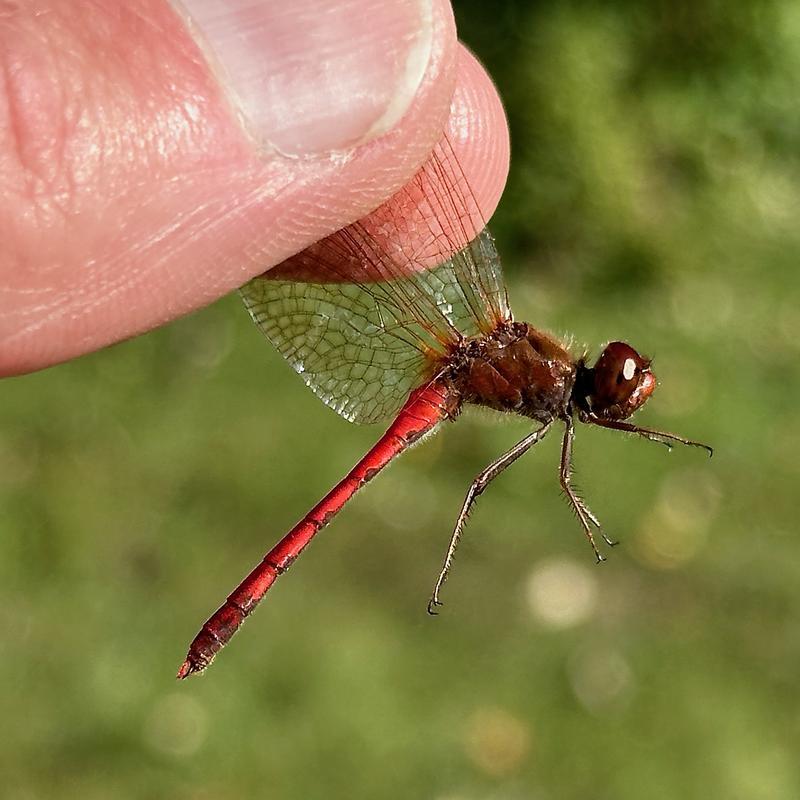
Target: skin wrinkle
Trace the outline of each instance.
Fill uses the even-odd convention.
[[[61,297],[56,307],[50,304],[43,309],[48,312],[45,317],[23,328],[18,335],[28,334],[62,317],[78,318],[91,316],[94,309],[135,286],[141,286],[145,295],[151,291],[151,275],[159,275],[165,266],[196,234],[198,228],[226,230],[232,217],[244,216],[248,206],[261,204],[265,198],[274,203],[281,203],[281,192],[273,185],[263,183],[256,187],[248,198],[232,198],[228,206],[220,211],[213,210],[213,203],[209,203],[187,210],[186,215],[175,219],[144,242],[133,242],[131,247],[115,259],[104,264],[102,271],[95,273],[102,291],[82,289],[70,296]],[[131,253],[147,253],[150,249],[164,241],[170,242],[157,259],[144,258],[147,268],[141,271],[131,280],[128,273],[117,268],[117,261],[125,262]],[[167,296],[177,300],[184,285],[180,283]],[[173,308],[181,308],[180,302],[166,305],[165,321]],[[214,275],[209,273],[210,296],[213,297]],[[291,182],[285,174],[281,189],[286,190]],[[204,276],[200,272],[197,279],[202,281]],[[251,260],[258,260],[253,254]]]
[[[17,93],[11,90],[13,83],[11,76],[12,71],[9,62],[9,54],[5,48],[0,48],[0,89],[5,100],[4,106],[5,110],[0,128],[9,132],[11,136],[11,152],[16,154],[15,162],[21,167],[23,162],[22,149],[22,137],[19,122],[19,115],[16,109],[18,105],[17,98]],[[8,181],[4,179],[4,184],[8,185]]]
[[[27,111],[31,105],[26,97],[23,83],[25,79],[25,66],[12,61],[13,55],[0,47],[0,58],[2,58],[4,91],[7,99],[7,121],[3,127],[11,132],[13,145],[11,153],[12,164],[7,162],[8,178],[4,179],[4,188],[15,192],[15,198],[21,203],[21,214],[34,217],[39,225],[43,218],[40,206],[43,194],[40,188],[42,183],[41,166],[43,159],[32,157],[38,150],[30,145],[28,132],[33,126],[26,123],[28,116]]]
[[[7,85],[13,116],[14,131],[18,139],[19,176],[25,188],[23,194],[37,218],[37,222],[45,231],[65,221],[74,210],[75,180],[65,148],[76,126],[73,118],[81,116],[68,101],[70,95],[63,83],[71,73],[68,62],[72,52],[60,50],[53,34],[47,28],[26,32],[37,36],[37,50],[33,51],[32,59],[47,60],[47,64],[31,64],[19,59],[10,71],[13,78]],[[25,50],[18,48],[9,48],[17,57]]]
[[[281,170],[281,191],[275,185],[265,182],[255,188],[248,198],[231,198],[229,204],[220,210],[212,209],[210,203],[188,209],[183,217],[176,218],[142,243],[134,242],[130,250],[119,255],[117,260],[125,261],[131,252],[144,253],[164,242],[169,242],[159,257],[145,260],[149,267],[133,280],[123,279],[126,273],[116,268],[116,261],[107,262],[101,276],[119,276],[119,280],[103,281],[103,301],[118,294],[123,290],[140,285],[147,292],[150,273],[159,274],[164,264],[169,262],[184,246],[186,241],[193,238],[197,228],[202,227],[212,231],[216,229],[225,230],[233,217],[244,216],[250,206],[260,206],[266,198],[278,205],[281,201],[281,195],[292,182],[287,170]],[[90,312],[96,303],[76,303],[83,313]],[[180,297],[180,283],[172,295],[175,299]],[[70,306],[60,310],[62,314],[69,314]],[[30,326],[25,330],[29,334],[36,327]]]
[[[74,116],[80,118],[80,112],[75,112],[75,104],[70,104],[68,100],[69,95],[60,80],[60,76],[64,74],[59,65],[59,51],[46,42],[43,46],[48,58],[54,61],[53,67],[47,72],[54,77],[52,91],[55,96],[55,109],[63,108],[63,113],[49,115],[48,123],[52,124],[51,131],[47,133],[50,147],[46,153],[42,152],[39,162],[43,170],[46,166],[50,167],[46,179],[46,187],[54,204],[61,212],[63,220],[69,212],[71,205],[69,199],[75,197],[74,184],[74,177],[68,163],[66,149],[69,138],[74,128],[74,124],[69,124]]]
[[[61,63],[69,60],[70,52],[60,53],[59,48],[51,45],[52,37],[37,29],[39,47],[31,57],[36,63],[23,62],[18,54],[31,51],[22,46],[3,48],[7,79],[5,85],[10,111],[11,127],[14,132],[17,158],[16,183],[17,194],[26,211],[18,212],[17,219],[29,220],[27,227],[47,233],[64,228],[72,216],[79,211],[75,204],[77,180],[68,165],[74,165],[66,154],[66,147],[76,126],[72,120],[83,115],[67,101],[71,94],[60,81],[70,75],[69,65]],[[40,273],[48,271],[48,264],[44,261],[39,268]],[[8,58],[18,58],[16,63],[9,67]],[[46,57],[48,64],[40,63]],[[34,266],[25,264],[26,270]]]
[[[90,316],[93,309],[107,304],[109,300],[135,286],[141,285],[146,294],[149,290],[151,274],[159,275],[163,265],[178,248],[167,249],[160,258],[147,261],[144,268],[132,274],[118,268],[118,262],[125,262],[132,252],[145,252],[182,228],[186,221],[178,218],[146,241],[141,243],[135,241],[115,258],[104,262],[101,269],[94,271],[94,285],[76,287],[71,294],[55,295],[55,301],[49,300],[43,305],[26,309],[26,316],[33,317],[33,321],[20,327],[15,333],[5,339],[9,346],[18,338],[22,338],[65,317],[77,318]],[[199,207],[188,212],[189,217],[200,213],[206,209]],[[87,262],[86,267],[95,266],[97,262]]]
[[[81,212],[71,201],[76,195],[76,182],[91,190],[92,176],[103,171],[105,165],[93,163],[98,158],[108,161],[113,170],[119,155],[132,143],[139,144],[146,155],[154,152],[139,134],[141,130],[153,130],[144,123],[130,123],[125,129],[115,124],[111,114],[104,120],[104,104],[95,101],[94,84],[88,79],[79,93],[71,93],[84,101],[76,112],[66,101],[71,92],[58,91],[58,101],[50,103],[41,102],[41,90],[32,99],[23,97],[26,86],[8,78],[9,73],[21,76],[28,80],[51,80],[51,75],[70,74],[69,65],[63,69],[35,64],[32,70],[8,69],[9,59],[15,50],[2,48],[8,99],[18,155],[16,166],[18,180],[25,188],[23,211],[17,214],[17,222],[23,221],[28,230],[47,231],[64,222],[65,215],[75,216]],[[99,284],[107,284],[108,272],[98,274],[94,269],[98,259],[87,259],[83,268],[94,277],[89,286],[72,288],[70,297],[61,297],[53,286],[18,290],[16,294],[37,294],[46,298],[45,304],[25,304],[28,319],[46,311],[37,322],[18,328],[13,338],[47,325],[55,318],[78,315],[76,306]],[[32,126],[30,120],[22,120],[18,111],[31,108],[36,111],[40,106],[47,110],[65,108],[70,124],[74,118],[77,123],[58,126],[51,123],[49,127],[60,132],[48,138],[48,144],[55,143],[61,148],[59,158],[54,157],[55,150],[40,147],[35,136],[22,136]],[[165,125],[162,120],[154,137],[160,137],[162,159],[172,150],[186,147],[186,142],[197,132],[196,113],[181,113],[180,121],[171,108]],[[63,157],[65,141],[76,144],[71,135],[77,127],[90,133],[89,142],[77,142],[82,157],[70,160]],[[59,268],[56,262],[43,260],[38,266],[17,263],[16,268],[35,269],[40,274]],[[76,181],[64,167],[65,163],[77,164],[85,172]],[[85,109],[87,105],[100,113],[93,123]],[[152,183],[154,168],[149,175],[141,175],[142,183]],[[195,130],[185,135],[179,135],[189,121]],[[101,138],[106,131],[116,131],[113,141]],[[53,172],[50,176],[43,175],[41,167],[47,163]],[[40,120],[33,120],[34,134],[43,128]],[[94,304],[90,303],[82,310],[84,314],[101,301],[98,296]],[[130,285],[130,279],[119,276],[117,284]],[[122,114],[123,119],[139,121],[135,117]],[[191,101],[196,108],[198,95],[194,95]],[[169,129],[168,136],[162,135],[165,128]],[[114,294],[113,284],[107,288]]]
[[[217,227],[224,227],[228,219],[236,213],[241,214],[241,199],[231,199],[231,208],[215,216],[210,215],[212,202],[197,205],[174,217],[163,227],[149,234],[144,241],[133,240],[117,257],[106,262],[102,272],[97,276],[103,287],[103,301],[81,305],[80,298],[76,298],[76,305],[83,314],[89,314],[93,308],[103,304],[123,291],[141,285],[145,297],[149,293],[148,282],[152,276],[158,275],[171,258],[185,246],[186,241],[193,238],[199,228],[213,229]],[[158,150],[162,156],[167,155],[168,149],[185,147],[193,138],[192,129],[196,130],[196,113],[186,113],[186,104],[171,108],[159,117],[153,139],[158,142]],[[128,261],[130,256],[137,253],[144,255],[141,261],[149,265],[132,279],[117,266]],[[148,175],[142,178],[143,184],[150,185],[164,166],[161,161],[150,161],[151,168]],[[166,183],[176,188],[180,194],[185,190],[185,176],[170,175]],[[158,258],[148,257],[146,253],[175,237],[175,242],[167,246]],[[192,176],[193,180],[202,182],[204,170],[215,171],[215,167],[207,167]],[[21,336],[30,333],[37,328],[35,324],[22,329]],[[182,286],[178,285],[171,297],[179,299]],[[116,280],[107,281],[108,275],[117,276]],[[197,108],[197,98],[193,97],[192,105]],[[54,318],[52,314],[46,324],[51,323]],[[62,314],[68,313],[70,309],[62,309]],[[168,135],[163,135],[163,131],[168,131]]]

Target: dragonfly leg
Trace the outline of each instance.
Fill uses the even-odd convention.
[[[671,450],[674,443],[701,448],[707,451],[709,456],[713,456],[713,448],[706,444],[685,438],[675,434],[639,426],[623,420],[608,420],[598,417],[593,414],[586,414],[583,421],[602,427],[637,434],[650,441],[661,443]]]
[[[573,491],[574,499],[580,506],[582,510],[588,519],[596,528],[607,545],[613,547],[619,544],[619,540],[613,540],[608,537],[603,530],[601,524],[598,519],[580,496]]]
[[[442,588],[448,577],[459,541],[472,506],[478,496],[483,493],[489,483],[534,445],[543,438],[553,423],[552,419],[521,440],[506,453],[483,469],[473,481],[467,493],[456,522],[443,564],[427,607],[428,613],[432,615],[437,615],[436,607],[443,605],[439,598]]]
[[[561,485],[591,545],[598,563],[606,560],[597,547],[592,530],[591,525],[595,526],[606,543],[610,546],[615,546],[617,542],[608,538],[602,529],[598,519],[590,510],[571,485],[572,451],[574,436],[574,422],[570,416],[565,419],[566,430],[563,438],[560,471],[560,479]]]

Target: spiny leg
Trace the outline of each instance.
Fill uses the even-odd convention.
[[[648,440],[663,444],[671,450],[674,443],[705,449],[712,457],[714,448],[706,444],[685,438],[671,433],[643,427],[621,420],[607,420],[588,413],[585,417],[585,421],[598,426],[637,434]]]
[[[563,489],[574,510],[595,554],[597,561],[601,562],[606,560],[597,547],[591,528],[591,524],[595,525],[606,543],[613,547],[617,543],[606,536],[603,532],[598,520],[571,486],[571,472],[572,450],[574,435],[574,423],[571,417],[565,419],[566,430],[563,438],[560,471],[560,481]]]
[[[598,519],[586,504],[582,497],[572,490],[574,499],[580,506],[582,510],[588,519],[597,529],[603,539],[608,546],[613,547],[618,545],[619,541],[610,539],[605,533],[602,528],[602,526]]]
[[[443,586],[447,579],[458,544],[471,508],[476,499],[485,490],[489,483],[534,445],[542,439],[551,426],[552,420],[521,440],[502,456],[487,466],[473,481],[467,493],[456,523],[440,573],[437,580],[427,609],[429,614],[434,615],[438,613],[435,609],[442,605],[439,596]]]
[[[603,539],[608,546],[613,547],[618,545],[619,541],[610,539],[603,530],[601,524],[598,519],[580,496],[576,493],[574,493],[574,498],[581,507],[581,508],[588,519],[597,529]]]

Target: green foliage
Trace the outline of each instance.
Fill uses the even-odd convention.
[[[800,358],[800,9],[792,0],[502,3],[458,2],[459,30],[495,76],[512,122],[513,160],[508,190],[494,221],[517,316],[593,344],[624,337],[654,357],[661,387],[641,419],[715,444],[716,455],[660,448],[600,431],[580,430],[576,455],[581,487],[620,545],[599,569],[557,490],[557,441],[548,440],[494,484],[473,516],[437,620],[423,613],[458,506],[472,474],[527,430],[524,420],[498,426],[476,414],[412,451],[363,494],[308,551],[204,678],[177,685],[172,677],[197,626],[268,547],[338,479],[380,432],[348,425],[322,406],[259,337],[235,297],[160,331],[43,373],[5,382],[0,453],[0,679],[2,796],[32,800],[112,798],[380,798],[617,800],[715,798],[782,800],[800,796],[797,754],[800,552],[797,534]]]

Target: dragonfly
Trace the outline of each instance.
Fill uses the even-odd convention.
[[[477,405],[531,419],[532,431],[480,472],[468,488],[428,605],[428,613],[435,614],[471,507],[488,485],[560,423],[563,429],[558,480],[599,563],[605,560],[594,533],[608,546],[615,545],[572,484],[572,456],[576,422],[634,434],[670,447],[676,443],[713,451],[707,444],[635,424],[628,419],[650,398],[657,384],[650,360],[621,340],[609,343],[591,367],[586,353],[574,353],[566,343],[526,322],[515,321],[510,308],[498,252],[447,134],[409,184],[369,217],[344,228],[246,284],[240,291],[252,319],[308,386],[325,403],[350,422],[366,424],[393,419],[385,433],[349,473],[278,542],[202,626],[177,674],[180,680],[205,670],[275,583],[343,506],[390,462],[446,422],[456,420],[465,405]],[[398,238],[398,229],[414,232]]]

